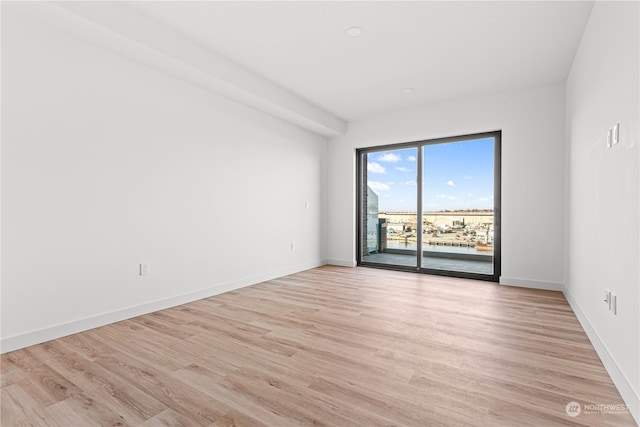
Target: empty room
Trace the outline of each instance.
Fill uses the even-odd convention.
[[[638,426],[640,410],[640,1],[1,1],[0,426],[106,426]]]

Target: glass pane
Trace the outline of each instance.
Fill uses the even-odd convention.
[[[494,138],[483,139],[428,145],[423,147],[423,243],[422,268],[431,269],[466,272],[493,275],[494,199]]]
[[[382,264],[417,267],[417,148],[388,150],[363,154],[362,203],[364,211],[361,218],[362,242],[362,261]]]

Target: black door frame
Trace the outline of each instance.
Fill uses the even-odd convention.
[[[501,270],[501,130],[487,132],[393,144],[356,149],[356,209],[357,213],[356,224],[356,257],[357,265],[369,267],[437,275],[499,282]],[[424,268],[420,267],[422,254],[422,216],[423,212],[422,203],[422,151],[423,146],[480,139],[494,138],[494,201],[493,212],[494,233],[493,274],[485,274],[457,271]],[[419,236],[417,248],[417,266],[407,266],[377,263],[363,260],[362,251],[365,244],[362,223],[366,215],[364,208],[363,186],[366,181],[367,167],[364,154],[394,149],[402,149],[406,148],[418,148],[417,207],[417,232]]]

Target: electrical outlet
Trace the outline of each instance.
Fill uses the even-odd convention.
[[[616,123],[613,128],[612,131],[612,145],[614,145],[618,144],[620,140],[619,129],[619,123]]]
[[[295,242],[291,242],[290,246],[291,252],[294,252],[295,250]]]
[[[613,294],[611,294],[610,301],[610,311],[615,315],[617,315],[617,295]]]
[[[612,129],[609,129],[607,135],[607,148],[611,148],[613,144],[613,133]]]
[[[615,315],[617,315],[617,295],[613,293],[610,290],[606,289],[605,290],[604,302],[607,304],[609,311],[610,311]]]
[[[139,265],[139,275],[141,276],[145,276],[149,275],[149,265],[145,263],[143,263]]]
[[[610,291],[606,289],[605,290],[604,302],[608,305],[608,309],[611,310],[611,291]]]

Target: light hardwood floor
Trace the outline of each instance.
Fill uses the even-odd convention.
[[[629,411],[606,413],[588,408],[583,405],[624,404],[578,322],[561,293],[506,287],[490,283],[372,269],[325,266],[2,355],[1,426],[40,426],[295,426],[318,425],[343,426],[635,426]],[[581,404],[582,414],[570,418],[564,409],[571,400]]]

